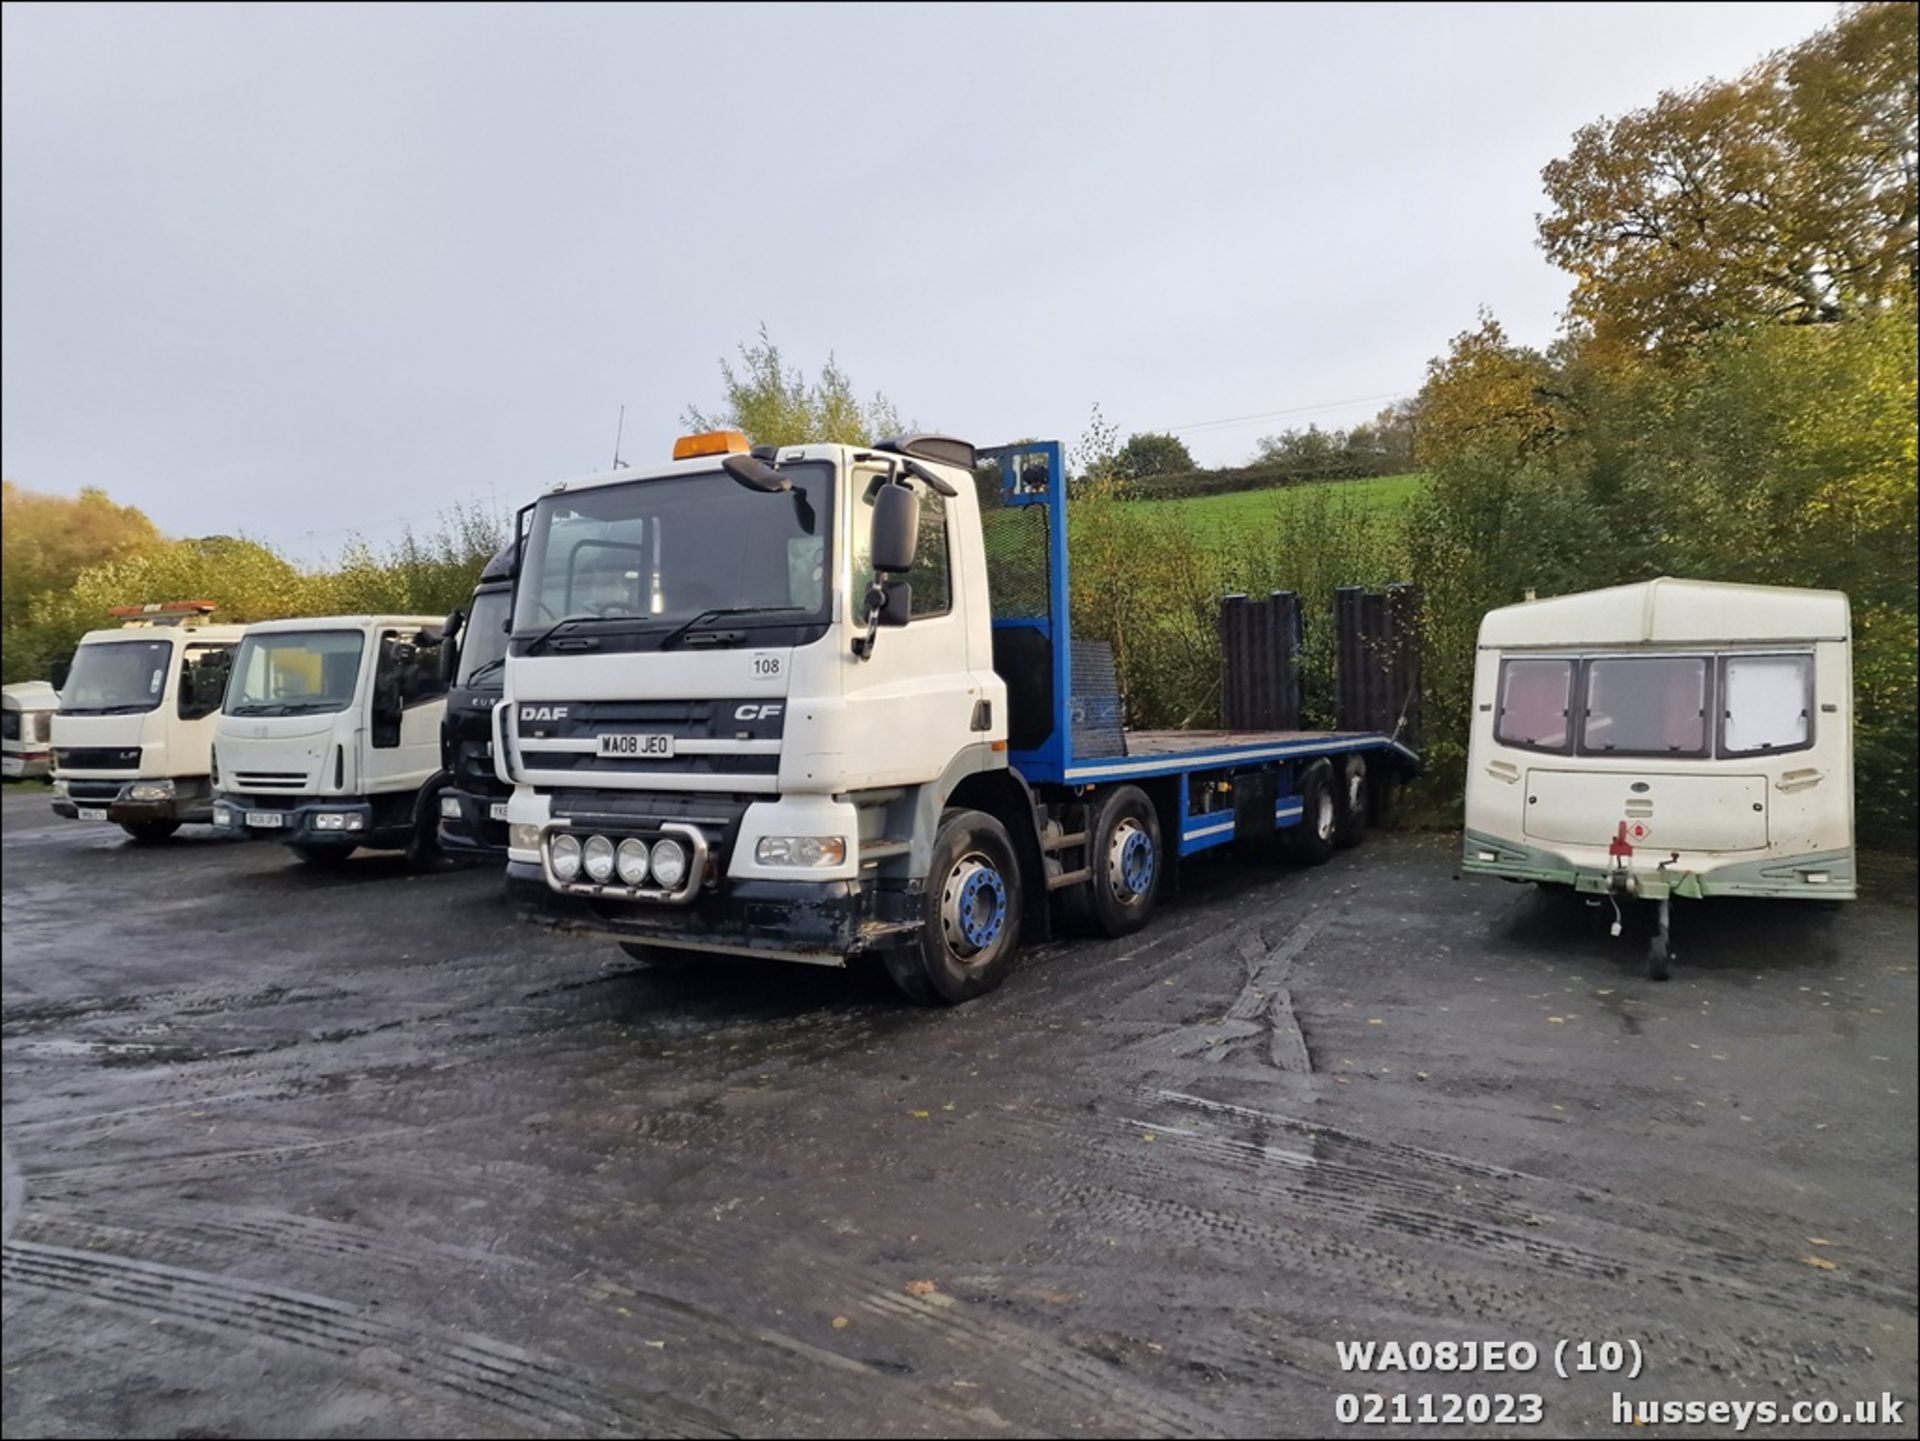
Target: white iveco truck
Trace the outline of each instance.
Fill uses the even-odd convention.
[[[120,628],[91,631],[82,637],[60,691],[60,705],[52,720],[54,811],[69,818],[118,824],[137,842],[150,843],[170,837],[181,824],[213,819],[209,772],[210,745],[233,654],[244,627],[205,624],[213,602],[169,602],[113,608],[110,614],[124,618]]]
[[[246,629],[215,736],[215,822],[239,834],[283,840],[302,859],[319,865],[344,861],[358,848],[404,849],[418,865],[436,855],[437,785],[446,685],[439,660],[442,617],[357,615],[261,622]]]
[[[1051,441],[980,453],[960,441],[918,435],[865,448],[826,444],[754,449],[735,431],[681,439],[672,466],[564,482],[523,512],[504,697],[495,710],[493,759],[510,798],[508,885],[535,919],[611,939],[650,958],[731,951],[837,965],[862,952],[879,953],[899,987],[920,1002],[961,1002],[1000,983],[1022,938],[1044,938],[1056,916],[1113,936],[1144,926],[1170,873],[1188,854],[1284,830],[1300,859],[1317,862],[1364,831],[1374,785],[1418,764],[1394,738],[1366,732],[1127,732],[1107,647],[1071,639],[1062,450]]]

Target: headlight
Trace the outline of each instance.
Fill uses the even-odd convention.
[[[213,812],[213,825],[225,827],[233,825],[233,812],[229,807],[222,805],[215,805]]]
[[[442,795],[439,802],[439,810],[442,818],[458,820],[461,815],[461,807],[458,797],[451,795]]]
[[[652,850],[652,870],[655,881],[662,888],[669,891],[677,890],[685,880],[687,869],[687,850],[679,841],[669,838],[663,838],[655,843]]]
[[[645,842],[632,838],[621,840],[616,852],[616,867],[621,881],[631,887],[639,887],[644,883],[648,870],[649,849]]]
[[[594,835],[589,838],[584,847],[584,865],[588,878],[597,883],[603,883],[610,879],[614,871],[615,849],[611,840],[604,836]]]
[[[556,877],[564,882],[573,880],[581,871],[582,849],[579,841],[571,835],[561,834],[554,837],[549,845],[550,864]]]
[[[515,823],[509,826],[509,847],[517,851],[538,851],[540,843],[540,828],[536,825],[524,823]]]
[[[68,793],[68,782],[63,779],[54,779],[52,782],[52,793],[59,796],[66,796]]]
[[[129,799],[136,801],[160,801],[172,798],[175,788],[171,779],[157,781],[137,782],[129,788]]]
[[[846,858],[846,843],[843,837],[773,837],[762,837],[756,845],[756,858],[762,865],[816,867],[841,864]]]

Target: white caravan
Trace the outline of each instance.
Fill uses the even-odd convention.
[[[1640,897],[1661,905],[1650,957],[1651,974],[1664,979],[1669,959],[1668,898],[1743,897],[1849,899],[1855,896],[1850,618],[1847,596],[1835,592],[1661,578],[1643,583],[1528,602],[1487,613],[1479,635],[1465,804],[1464,871],[1560,885],[1607,898]]]
[[[205,624],[212,602],[172,602],[115,608],[108,613],[125,618],[120,628],[87,632],[77,648],[51,726],[55,812],[71,819],[117,823],[139,843],[162,841],[185,823],[212,820],[209,766],[211,740],[233,653],[245,628]]]
[[[446,689],[439,656],[443,616],[354,615],[262,622],[246,629],[215,739],[215,823],[238,833],[284,840],[302,859],[321,864],[344,860],[359,848],[404,849],[422,865],[435,853],[440,739]]]
[[[51,769],[51,718],[58,705],[58,692],[47,681],[25,681],[0,687],[0,769],[0,775],[7,779],[20,779],[46,775]]]

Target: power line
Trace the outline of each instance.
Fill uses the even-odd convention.
[[[1384,402],[1406,398],[1414,393],[1405,390],[1283,408],[1270,411],[1201,421],[1165,427],[1166,431],[1175,433],[1228,428],[1287,416],[1340,408],[1352,405]]]

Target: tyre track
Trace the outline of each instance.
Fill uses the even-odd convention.
[[[562,1363],[494,1340],[373,1318],[327,1298],[248,1283],[203,1272],[16,1240],[6,1244],[0,1262],[7,1284],[72,1296],[96,1306],[200,1324],[252,1343],[276,1342],[331,1357],[352,1369],[373,1368],[446,1393],[482,1413],[511,1418],[516,1429],[601,1434],[661,1433],[704,1437],[736,1434],[715,1416],[661,1394],[616,1397],[599,1390]]]

